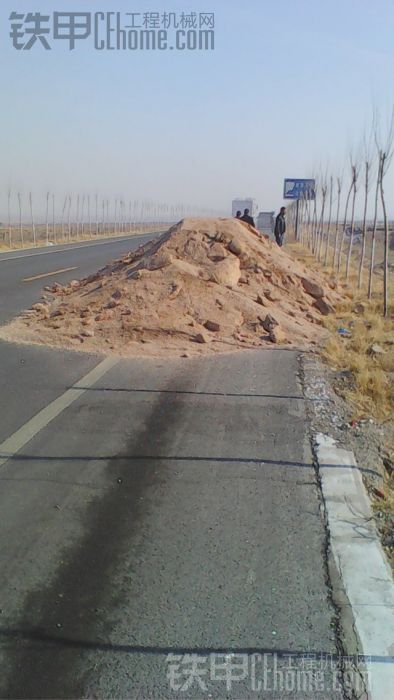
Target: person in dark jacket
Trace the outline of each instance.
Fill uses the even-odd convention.
[[[274,235],[278,246],[282,247],[286,230],[286,219],[285,221],[286,208],[282,207],[279,213],[276,218],[275,225]]]
[[[240,210],[237,210],[236,215],[236,217],[234,218],[241,219],[241,214],[242,214]]]
[[[244,213],[240,220],[245,222],[249,224],[254,227],[255,227],[255,223],[253,217],[252,218],[249,214],[249,210],[247,207],[244,211]]]

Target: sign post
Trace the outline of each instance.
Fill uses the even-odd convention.
[[[297,242],[298,240],[298,231],[299,213],[299,199],[297,199],[296,202],[296,212],[295,231],[295,238]]]
[[[299,203],[300,199],[311,200],[315,199],[315,179],[286,178],[284,181],[284,199],[296,200],[296,210],[295,233],[296,240],[298,240],[299,212]]]

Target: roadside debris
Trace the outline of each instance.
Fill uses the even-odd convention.
[[[339,297],[323,276],[309,270],[269,240],[261,237],[253,227],[234,219],[185,219],[164,234],[82,280],[73,280],[67,285],[55,284],[45,290],[52,293],[52,300],[36,304],[20,318],[0,330],[0,337],[14,341],[68,347],[108,354],[157,356],[225,352],[246,348],[267,347],[277,344],[307,348],[321,342],[327,332],[322,325],[322,317],[330,313]]]

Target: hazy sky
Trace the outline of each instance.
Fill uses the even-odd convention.
[[[4,217],[7,187],[27,193],[32,190],[37,201],[50,189],[59,199],[68,192],[162,201],[174,204],[181,202],[227,211],[234,196],[253,195],[262,209],[276,209],[282,202],[283,177],[308,177],[322,165],[335,175],[341,170],[348,148],[358,145],[375,104],[386,118],[394,99],[394,3],[390,0],[263,0],[193,0],[189,2],[149,0],[112,0],[105,3],[36,0],[32,3],[1,0],[0,66],[2,87],[0,205]],[[13,11],[71,11],[165,12],[215,12],[215,51],[95,51],[91,39],[77,41],[75,51],[69,51],[67,42],[49,40],[54,49],[46,51],[38,43],[28,51],[16,51],[11,44],[9,14]],[[386,184],[390,213],[394,216],[394,164]]]

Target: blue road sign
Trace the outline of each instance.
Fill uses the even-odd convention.
[[[284,199],[315,199],[315,179],[301,179],[289,178],[284,180]]]

